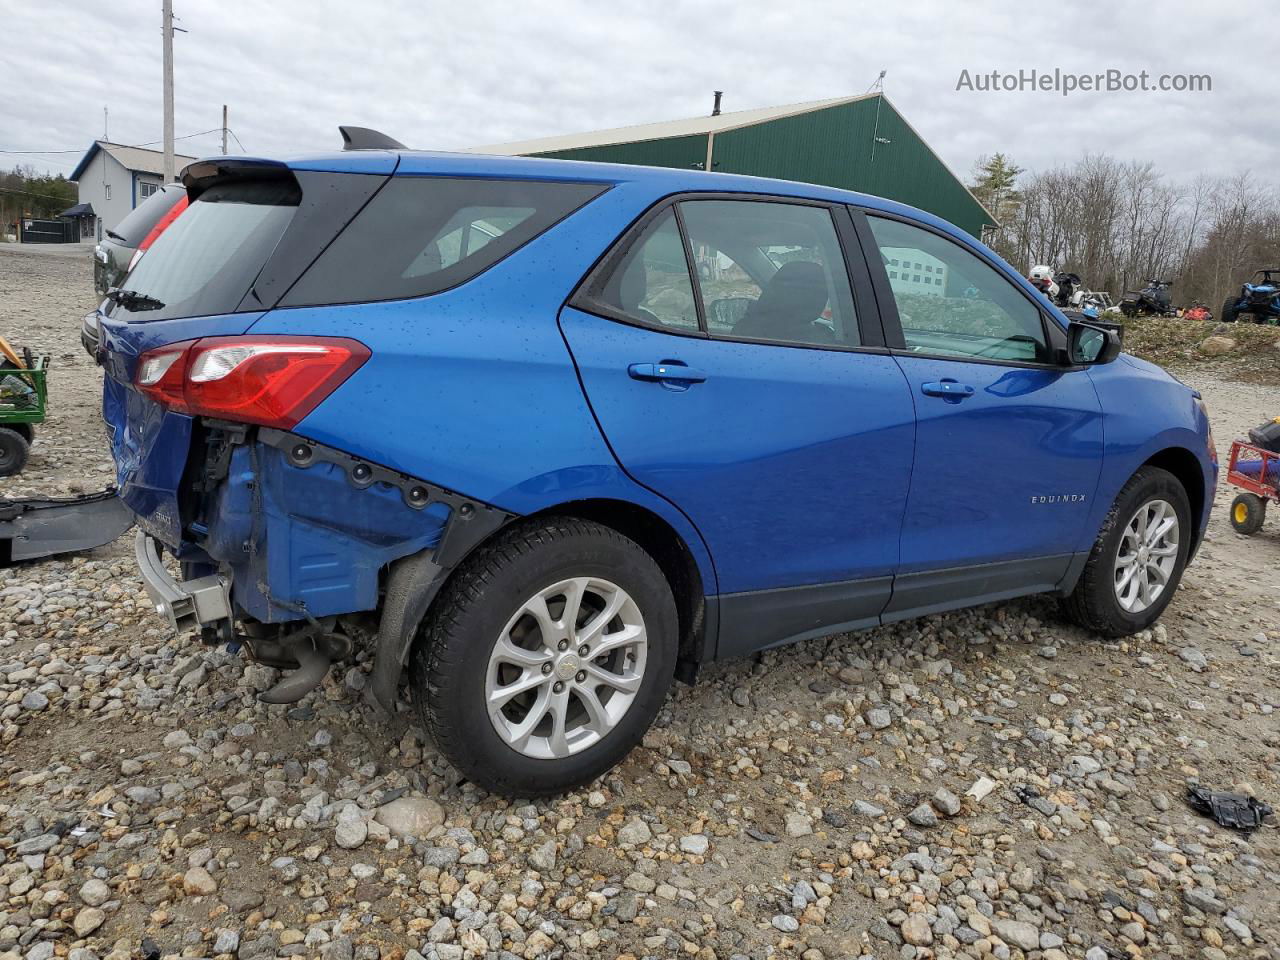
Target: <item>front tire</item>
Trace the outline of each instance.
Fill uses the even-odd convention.
[[[1224,302],[1221,317],[1222,321],[1227,323],[1236,322],[1237,316],[1237,298],[1231,297]]]
[[[521,797],[551,796],[587,784],[613,767],[639,742],[663,703],[672,681],[678,645],[677,615],[671,588],[657,563],[635,543],[605,525],[558,516],[519,523],[468,559],[444,588],[416,646],[411,671],[413,699],[422,723],[446,757],[469,779],[495,793]]]
[[[1265,520],[1267,501],[1254,494],[1246,492],[1236,496],[1231,505],[1230,512],[1230,517],[1233,528],[1239,533],[1246,536],[1256,534],[1262,527]]]
[[[1149,627],[1162,615],[1176,591],[1186,565],[1192,531],[1190,503],[1185,490],[1176,477],[1161,468],[1143,466],[1124,486],[1110,511],[1073,592],[1063,602],[1065,614],[1085,628],[1108,637],[1128,636]]]

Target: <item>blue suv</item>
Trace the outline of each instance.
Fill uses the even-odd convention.
[[[492,791],[521,796],[553,794],[590,781],[624,758],[659,710],[674,676],[692,683],[701,664],[803,639],[1034,593],[1056,594],[1074,620],[1107,637],[1144,630],[1164,611],[1203,535],[1218,470],[1201,397],[1155,366],[1123,354],[1117,328],[1067,318],[983,244],[939,218],[885,199],[793,182],[635,166],[372,149],[290,159],[213,158],[185,169],[190,205],[98,311],[105,405],[121,495],[138,519],[137,557],[153,600],[174,626],[288,671],[262,700],[291,703],[321,682],[331,663],[365,649],[373,659],[370,699],[393,712],[406,682],[422,723],[460,772]]]

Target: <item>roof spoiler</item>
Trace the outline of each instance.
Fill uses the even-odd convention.
[[[181,183],[187,190],[189,198],[194,200],[213,184],[232,180],[295,180],[294,175],[287,165],[280,161],[261,158],[220,157],[194,162],[186,167],[181,174]]]
[[[364,150],[401,150],[408,149],[404,144],[378,131],[364,127],[340,125],[339,130],[343,140],[343,151]]]

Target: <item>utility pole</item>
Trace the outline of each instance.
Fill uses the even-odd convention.
[[[163,74],[163,180],[166,184],[174,181],[175,177],[173,66],[173,23],[172,0],[162,0]]]
[[[228,153],[228,144],[227,140],[228,134],[228,107],[224,104],[222,107],[221,151],[224,156]]]

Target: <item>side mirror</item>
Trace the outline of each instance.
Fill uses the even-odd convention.
[[[1094,365],[1110,363],[1119,356],[1123,348],[1122,327],[1098,321],[1084,322],[1072,320],[1068,328],[1068,351],[1070,365]]]

